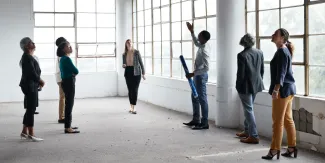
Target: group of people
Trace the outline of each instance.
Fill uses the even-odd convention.
[[[272,42],[276,45],[277,49],[270,63],[271,83],[269,89],[269,93],[272,97],[272,109],[273,131],[272,141],[270,149],[267,155],[262,157],[262,159],[272,160],[275,155],[279,159],[284,127],[287,131],[288,147],[285,153],[280,154],[285,157],[290,157],[293,155],[296,159],[298,151],[296,147],[296,130],[292,115],[292,102],[296,91],[295,80],[293,76],[292,65],[292,59],[294,51],[294,46],[289,40],[289,32],[283,28],[279,28],[272,36]],[[238,67],[237,72],[236,87],[243,106],[245,119],[244,124],[244,131],[236,134],[240,138],[240,142],[251,144],[259,144],[259,138],[253,108],[256,94],[264,90],[263,78],[264,74],[264,59],[262,51],[253,47],[255,44],[255,38],[249,33],[243,36],[239,43],[245,48],[237,56],[237,63]],[[193,41],[198,48],[195,61],[194,72],[187,75],[187,79],[194,76],[194,81],[198,94],[197,100],[192,95],[193,114],[193,118],[189,123],[182,123],[193,128],[192,129],[209,129],[208,120],[208,107],[206,89],[206,84],[208,76],[209,64],[209,46],[206,44],[210,37],[207,31],[203,31],[199,34],[197,39],[193,33],[193,26],[187,22],[187,26],[192,35]],[[199,105],[201,108],[202,117],[200,120],[200,114]]]
[[[279,160],[284,126],[288,134],[288,147],[286,152],[281,154],[282,156],[289,157],[293,155],[297,158],[296,137],[295,125],[292,116],[292,101],[296,92],[295,82],[292,70],[292,58],[294,51],[293,45],[289,40],[289,33],[286,29],[280,28],[272,36],[272,42],[276,44],[277,49],[270,64],[271,74],[271,84],[269,88],[269,94],[272,95],[272,106],[273,134],[271,147],[268,154],[262,157],[264,159],[271,159],[276,155]],[[237,73],[236,87],[243,106],[245,118],[244,124],[245,130],[235,135],[242,138],[240,141],[244,143],[254,144],[258,144],[259,140],[253,108],[255,98],[258,92],[264,90],[263,78],[264,74],[264,61],[263,52],[253,47],[255,43],[254,39],[250,34],[246,34],[241,38],[240,43],[245,49],[237,55],[238,68]],[[183,124],[191,127],[195,130],[209,129],[208,118],[208,103],[207,99],[206,86],[208,79],[210,47],[207,43],[210,39],[210,33],[205,30],[201,31],[197,38],[194,32],[193,25],[187,22],[187,27],[191,34],[194,44],[198,49],[195,60],[193,72],[186,75],[187,78],[193,78],[198,94],[196,99],[192,94],[193,119],[189,122]],[[24,53],[21,59],[20,64],[22,68],[22,76],[20,84],[22,91],[25,96],[25,100],[24,104],[26,109],[23,122],[22,137],[36,141],[42,141],[43,139],[36,137],[33,130],[35,109],[38,105],[38,92],[46,84],[41,78],[41,70],[37,60],[33,57],[35,49],[35,45],[31,39],[26,37],[21,40],[20,46]],[[75,88],[75,76],[79,73],[77,68],[73,64],[69,56],[73,51],[68,41],[65,38],[61,37],[56,40],[57,50],[57,66],[56,77],[59,88],[60,95],[59,106],[59,118],[58,122],[65,124],[65,133],[79,133],[76,127],[71,127],[72,115],[72,109],[74,104]],[[133,114],[137,114],[136,108],[139,85],[142,77],[145,81],[145,71],[140,52],[132,47],[132,43],[129,38],[125,43],[125,49],[122,56],[123,60],[124,75],[126,80],[130,105],[129,113]],[[200,118],[200,109],[201,107],[202,118]]]

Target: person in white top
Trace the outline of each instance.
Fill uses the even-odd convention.
[[[60,69],[59,67],[60,57],[57,57],[56,66],[56,71],[55,75],[56,77],[56,81],[59,87],[59,116],[58,123],[64,123],[64,119],[65,115],[64,113],[65,107],[65,95],[62,88],[61,84],[62,82]],[[59,37],[56,41],[56,46],[58,46],[62,43],[68,41],[63,37]]]

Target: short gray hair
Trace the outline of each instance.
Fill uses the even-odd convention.
[[[20,48],[24,51],[25,50],[25,46],[29,43],[33,41],[28,37],[23,37],[25,38],[21,39],[20,44]]]
[[[248,47],[253,47],[255,44],[255,38],[250,34],[248,33],[244,35],[241,39],[239,44],[245,47],[245,48]]]

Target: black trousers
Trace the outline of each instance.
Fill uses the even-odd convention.
[[[34,115],[36,108],[38,105],[38,92],[37,90],[33,91],[27,91],[23,89],[22,90],[25,96],[24,101],[24,106],[26,109],[23,120],[23,124],[27,127],[33,127],[34,125]]]
[[[73,78],[66,79],[62,79],[62,88],[65,95],[65,128],[71,128],[72,116],[72,112],[74,104],[75,90],[75,77],[71,77]]]
[[[131,105],[136,105],[138,96],[138,90],[141,79],[141,75],[134,76],[134,67],[132,66],[127,66],[125,69],[125,77],[128,90],[129,94],[128,92],[129,100]]]

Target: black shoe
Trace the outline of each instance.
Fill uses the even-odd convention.
[[[34,114],[38,114],[40,113],[35,111]]]
[[[74,134],[79,133],[81,132],[77,130],[67,131],[69,130],[65,130],[63,131],[67,134]]]
[[[274,156],[277,156],[277,159],[281,158],[280,157],[280,150],[277,150],[275,154],[273,154],[271,149],[270,149],[268,154],[266,156],[262,156],[262,159],[268,160],[272,160]]]
[[[77,130],[79,128],[77,127],[71,127],[72,129]]]
[[[191,121],[187,123],[183,123],[184,125],[191,126],[195,126],[201,124],[199,122],[195,121],[191,120],[193,121]]]
[[[198,130],[209,129],[209,125],[207,124],[201,124],[203,123],[199,124],[192,128],[194,130]]]
[[[59,120],[58,119],[58,123],[65,123],[65,120],[63,119]]]
[[[297,158],[297,155],[298,151],[296,147],[288,147],[287,151],[286,152],[281,154],[282,156],[287,157],[292,157],[292,154],[294,154],[294,158]],[[293,149],[293,151],[289,151],[289,148]]]

